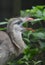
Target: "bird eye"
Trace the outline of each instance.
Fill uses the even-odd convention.
[[[22,23],[22,20],[20,20],[14,24],[18,24],[18,25]]]

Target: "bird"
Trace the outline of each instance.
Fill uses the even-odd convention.
[[[11,57],[12,60],[12,56],[13,54],[16,58],[17,57],[22,53],[23,53],[23,51],[27,46],[24,42],[22,38],[22,34],[25,30],[26,32],[26,27],[25,29],[22,25],[23,23],[28,21],[27,17],[21,18],[23,17],[19,17],[17,18],[12,18],[8,21],[7,28],[7,32],[1,31],[0,32],[0,65],[6,65],[6,64]]]
[[[16,18],[12,18],[8,21],[7,28],[7,32],[1,31],[0,32],[0,65],[5,65],[6,63],[9,59],[10,58],[12,58],[13,53],[15,57],[15,58],[19,56],[23,51],[26,47],[27,49],[27,46],[24,42],[22,38],[22,34],[25,30],[26,32],[26,28],[23,27],[22,24],[27,21],[28,21],[27,17],[21,18],[23,17],[20,17]]]
[[[10,58],[13,53],[14,55],[14,48],[12,43],[7,33],[3,31],[0,31],[0,65],[6,65],[7,62]]]
[[[17,18],[13,18],[8,21],[7,28],[7,32],[9,35],[14,46],[15,46],[16,56],[19,56],[27,46],[24,42],[22,38],[22,34],[25,30],[26,32],[26,27],[25,29],[22,25],[23,23],[28,21],[27,17],[22,18],[24,17],[19,17]]]

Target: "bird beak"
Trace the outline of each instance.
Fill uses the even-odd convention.
[[[22,30],[22,32],[29,30],[27,31],[34,31],[32,32],[36,31],[31,28],[29,28],[23,27]],[[27,17],[28,18],[23,18],[23,21],[26,22],[33,20],[35,19],[31,18]]]
[[[26,21],[35,20],[33,18],[25,17],[23,18],[21,18],[23,22],[28,22]]]
[[[28,21],[35,20],[33,18],[29,18],[25,19]]]
[[[24,28],[29,31],[35,32],[35,30],[31,28]],[[31,21],[35,19],[32,18],[27,18],[26,21]]]
[[[35,30],[31,28],[24,28],[28,31],[36,32],[35,31]]]
[[[35,30],[31,28],[27,28],[26,27],[22,28],[21,32],[22,30],[22,32],[29,31],[35,32]]]
[[[29,18],[23,18],[23,21],[27,21],[25,22],[30,21],[35,19],[31,18],[27,17]]]

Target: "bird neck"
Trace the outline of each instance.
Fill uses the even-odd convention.
[[[14,39],[18,46],[20,46],[21,49],[22,47],[22,49],[26,47],[26,45],[23,40],[22,37],[22,33],[19,31],[17,31],[13,30],[13,34],[15,39]]]

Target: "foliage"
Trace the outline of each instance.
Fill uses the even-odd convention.
[[[0,22],[0,32],[2,30],[6,30],[8,28],[4,27],[5,24],[6,26],[8,22]],[[2,26],[3,26],[3,27],[2,28]]]
[[[21,15],[22,17],[27,16],[37,18],[43,18],[41,19],[45,20],[45,6],[33,6],[32,9],[22,10],[21,11]]]
[[[24,23],[23,26],[25,27],[31,28],[29,27],[34,28],[35,31],[33,32],[32,30],[26,31],[22,34],[24,42],[27,44],[27,48],[24,50],[23,55],[20,59],[16,60],[14,60],[8,63],[10,65],[39,65],[37,64],[41,65],[39,64],[43,63],[42,56],[42,51],[44,50],[45,52],[45,28],[43,28],[41,21],[43,20],[41,19],[37,18],[39,19],[35,19],[31,21],[27,21],[30,23],[30,26],[28,27],[28,23]],[[36,26],[36,30],[33,26],[36,24],[37,24],[37,22],[40,26],[37,28]],[[37,58],[37,56],[38,56],[38,57]],[[41,56],[41,57],[40,58],[40,56]]]
[[[36,65],[42,62],[41,60],[34,60],[35,55],[39,54],[40,52],[41,51],[37,48],[32,49],[29,47],[28,47],[24,50],[23,55],[23,57],[19,58],[21,59],[15,60],[14,60],[8,63],[10,65]]]
[[[27,45],[27,48],[24,50],[23,55],[22,57],[17,59],[11,60],[6,64],[11,65],[39,65],[37,64],[41,65],[41,63],[45,62],[45,58],[42,59],[43,55],[42,55],[45,51],[45,24],[44,26],[45,20],[45,6],[33,6],[32,9],[28,9],[23,11],[21,11],[21,15],[22,17],[26,16],[28,17],[32,17],[35,19],[31,21],[28,21],[28,23],[24,23],[23,26],[27,28],[30,28],[30,30],[25,31],[22,35],[24,41]],[[0,29],[1,31],[1,27]],[[45,65],[44,63],[43,65]],[[1,25],[1,24],[0,23],[0,25]],[[44,52],[43,53],[43,51],[44,51]]]

